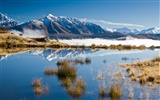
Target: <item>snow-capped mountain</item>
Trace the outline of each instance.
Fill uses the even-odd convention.
[[[122,27],[124,28],[116,28],[110,29],[106,29],[106,31],[113,32],[119,32],[125,34],[139,34],[141,31],[138,29],[130,29],[126,27]]]
[[[140,33],[143,34],[160,34],[160,28],[156,27],[152,28],[150,28],[142,30]]]
[[[0,26],[5,27],[10,27],[18,25],[20,22],[16,21],[5,15],[1,13],[0,14]]]
[[[105,29],[106,31],[113,32],[119,32],[125,34],[160,34],[160,28],[157,27],[145,29],[143,30],[135,29],[131,29],[124,27],[122,28],[117,28],[109,29]]]
[[[78,49],[75,50],[71,49],[67,49],[57,50],[59,49],[55,50],[47,49],[49,50],[37,50],[29,51],[29,53],[33,55],[37,55],[42,57],[48,60],[48,61],[52,61],[54,59],[58,59],[56,58],[60,59],[71,58],[86,54],[94,53],[95,52],[99,50],[93,51],[90,49],[84,49],[86,50]]]
[[[67,34],[65,33],[72,34],[101,34],[108,33],[105,30],[98,25],[91,23],[90,24],[81,22],[81,21],[75,18],[66,17],[64,16],[60,16],[58,17],[51,14],[49,14],[43,18],[37,19],[39,20],[35,20],[29,21],[24,23],[11,28],[11,29],[15,29],[21,31],[25,28],[34,29],[32,30],[37,29],[42,30],[47,34]]]

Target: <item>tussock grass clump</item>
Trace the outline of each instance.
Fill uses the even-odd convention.
[[[118,72],[114,74],[114,76],[121,77],[122,75],[122,73],[120,72]]]
[[[57,71],[53,68],[48,68],[50,69],[46,69],[44,72],[45,75],[54,75],[56,72]]]
[[[38,79],[33,80],[32,85],[32,87],[41,87],[42,85],[41,81],[43,80],[40,78]]]
[[[108,93],[111,98],[114,99],[120,99],[122,92],[121,88],[121,84],[114,84],[116,85],[112,85],[111,88],[110,88]]]
[[[70,77],[76,77],[77,75],[77,70],[75,66],[73,65],[75,64],[71,64],[70,61],[65,60],[60,62],[59,62],[58,66],[59,64],[57,72],[58,77],[65,77],[63,78]]]
[[[85,60],[86,65],[87,64],[90,64],[91,62],[91,60],[88,56]]]
[[[71,86],[72,85],[72,81],[71,81],[70,77],[68,77],[62,80],[61,81],[62,85],[66,87],[67,88]]]
[[[80,87],[71,87],[68,89],[68,93],[73,97],[78,98],[82,95],[83,91]]]
[[[74,62],[75,64],[79,64],[83,65],[84,63],[84,61],[79,59],[75,59]]]
[[[104,83],[102,86],[101,84],[99,91],[99,95],[102,97],[106,96],[106,87]]]
[[[45,93],[48,93],[49,91],[49,87],[47,85],[43,87],[42,84],[42,78],[37,79],[33,80],[32,84],[33,90],[36,95],[41,95]]]
[[[44,92],[47,93],[49,93],[49,88],[47,84],[44,88]]]
[[[42,87],[35,87],[34,92],[36,95],[40,95],[43,94],[43,90]]]
[[[78,98],[83,94],[85,87],[85,81],[81,79],[76,79],[75,86],[73,83],[72,86],[69,87],[67,91],[68,91],[69,94],[73,97]]]
[[[81,87],[79,88],[85,89],[85,85],[86,87],[85,82],[85,81],[81,79],[77,79],[76,82],[76,87]]]

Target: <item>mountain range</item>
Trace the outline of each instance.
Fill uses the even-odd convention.
[[[117,28],[109,29],[105,29],[106,31],[113,32],[118,32],[126,34],[160,34],[160,28],[156,27],[145,29],[141,30],[137,29],[130,29],[126,27],[122,27],[124,28]]]
[[[109,29],[105,29],[98,25],[94,23],[88,22],[83,22],[76,18],[72,18],[63,16],[60,16],[58,17],[51,14],[49,14],[46,16],[45,17],[34,20],[32,20],[25,22],[20,22],[13,19],[1,13],[0,14],[0,26],[4,27],[10,30],[15,30],[19,31],[23,33],[23,30],[26,29],[35,30],[39,30],[45,33],[46,35],[51,36],[54,38],[56,37],[63,38],[74,38],[78,37],[83,38],[88,37],[95,38],[93,37],[111,38],[115,38],[124,37],[128,35],[129,34],[133,36],[134,37],[143,38],[147,38],[158,39],[154,37],[160,36],[156,34],[160,34],[160,28],[154,27],[156,28],[151,28],[142,30],[136,29],[130,29],[125,27],[123,28],[117,28]],[[160,37],[158,38],[159,40],[160,38]]]

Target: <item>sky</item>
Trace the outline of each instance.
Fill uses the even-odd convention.
[[[0,0],[0,12],[11,17],[12,18],[16,20],[24,22],[30,20],[42,18],[48,14],[51,14],[57,16],[64,16],[77,18],[81,20],[82,21],[87,21],[96,23],[101,26],[105,28],[117,28],[121,27],[136,28],[141,29],[153,27],[160,27],[160,20],[159,22],[160,16],[160,0]]]

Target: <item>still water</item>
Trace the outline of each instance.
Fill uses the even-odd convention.
[[[57,68],[56,62],[60,59],[80,59],[84,60],[87,56],[91,59],[91,63],[86,65],[87,64],[81,65],[77,65],[77,74],[78,78],[82,78],[86,82],[86,86],[85,91],[79,99],[86,100],[95,100],[100,99],[99,92],[99,88],[101,84],[106,84],[106,90],[108,91],[111,85],[115,83],[118,83],[120,78],[114,77],[115,72],[122,72],[123,74],[122,76],[127,80],[122,83],[122,92],[121,99],[125,100],[128,99],[130,91],[134,94],[132,99],[136,100],[140,98],[143,100],[150,99],[155,100],[159,100],[160,96],[159,97],[160,86],[155,87],[151,87],[146,85],[141,85],[137,82],[130,82],[129,78],[126,72],[126,69],[119,67],[118,64],[123,63],[127,63],[135,61],[142,60],[152,59],[159,55],[160,50],[132,50],[128,51],[108,50],[93,50],[87,49],[83,50],[63,49],[55,50],[47,49],[49,50],[36,49],[38,50],[24,52],[22,53],[3,56],[0,57],[0,100],[31,100],[35,99],[40,100],[48,100],[52,99],[59,100],[75,99],[66,92],[65,88],[61,84],[57,76],[56,75],[52,76],[47,76],[44,74],[44,70],[51,67]],[[49,92],[38,96],[34,93],[31,85],[32,81],[37,78],[42,78],[42,84],[49,86]],[[97,80],[96,77],[100,74],[105,80]],[[110,99],[108,95],[103,99]],[[123,58],[128,58],[125,60],[121,59]]]

